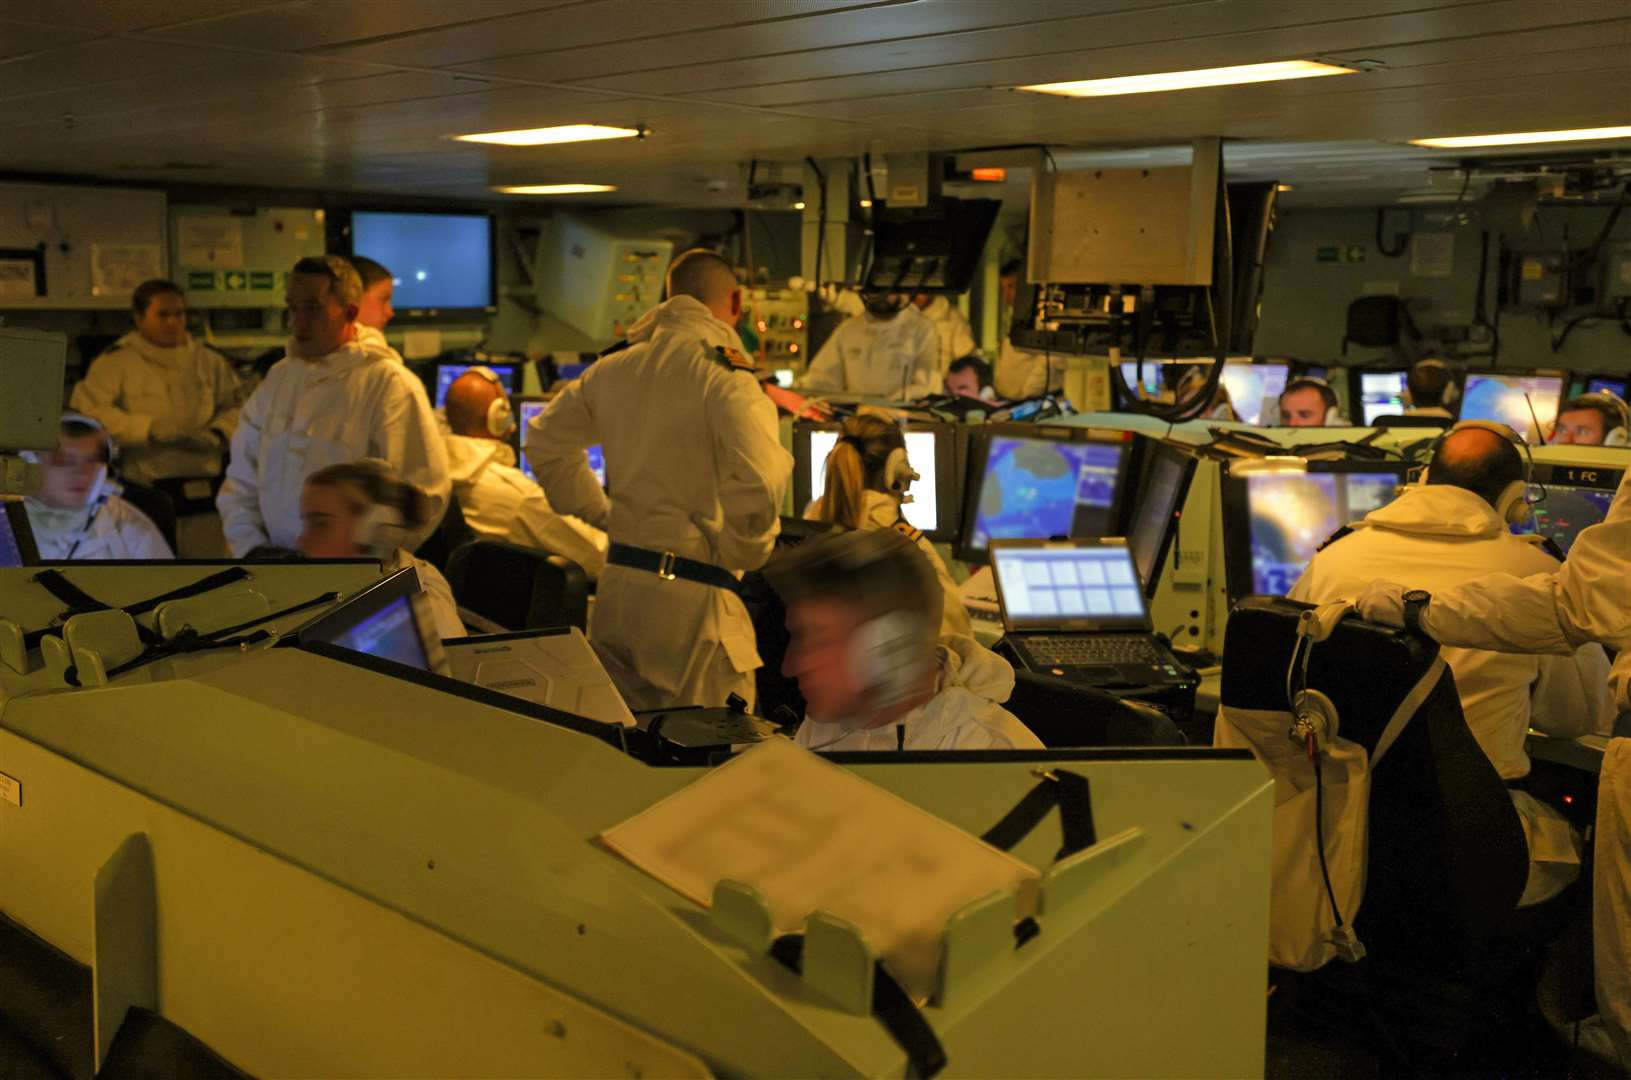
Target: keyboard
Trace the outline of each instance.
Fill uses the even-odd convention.
[[[1152,642],[1147,639],[1135,637],[1062,636],[1024,638],[1024,647],[1037,664],[1065,667],[1076,667],[1107,664],[1144,664],[1159,666],[1165,661]]]

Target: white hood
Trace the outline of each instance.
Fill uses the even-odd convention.
[[[181,370],[191,358],[194,348],[194,342],[190,336],[185,336],[182,345],[171,347],[158,346],[147,339],[138,331],[132,330],[124,335],[115,343],[114,348],[128,348],[137,352],[145,359],[159,366],[172,370]]]
[[[646,312],[628,329],[627,340],[632,344],[649,341],[661,332],[684,332],[701,336],[710,343],[742,351],[741,343],[734,329],[720,320],[701,302],[690,296],[676,296]]]
[[[1413,535],[1466,539],[1489,539],[1503,534],[1507,528],[1489,503],[1475,493],[1446,484],[1428,485],[1417,484],[1409,487],[1391,503],[1367,515],[1355,528],[1375,528]]]
[[[1006,703],[1015,687],[1015,677],[1012,666],[971,637],[959,635],[945,635],[940,640],[936,650],[942,669],[941,687],[958,687],[993,703]]]
[[[454,483],[471,483],[492,462],[511,467],[516,465],[515,453],[508,444],[500,440],[447,434],[444,439],[449,459],[450,477]]]

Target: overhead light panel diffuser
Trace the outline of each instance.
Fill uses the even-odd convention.
[[[612,192],[618,190],[615,185],[572,183],[503,186],[493,189],[503,194],[520,195],[536,195],[540,196],[559,195],[594,194]]]
[[[1204,88],[1358,73],[1359,69],[1306,60],[1290,60],[1245,65],[1021,86],[1019,90],[1073,97],[1098,97]]]
[[[1441,137],[1410,140],[1412,144],[1425,147],[1450,149],[1490,147],[1631,138],[1631,125],[1518,133]]]
[[[538,128],[470,134],[455,136],[455,140],[508,146],[535,146],[638,137],[643,134],[640,129],[589,124],[578,124]]]

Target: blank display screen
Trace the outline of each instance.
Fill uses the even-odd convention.
[[[912,500],[902,505],[902,517],[915,528],[925,532],[936,532],[940,527],[940,509],[938,503],[938,462],[935,431],[907,431],[905,435],[907,457],[913,470],[920,475],[908,489]],[[840,433],[832,430],[813,430],[809,433],[810,445],[810,488],[812,499],[820,498],[826,488],[826,460],[837,443]]]
[[[998,578],[1005,611],[1013,623],[1078,621],[1144,623],[1146,616],[1143,593],[1128,549],[1118,546],[1102,548],[998,548],[993,554],[993,569]]]
[[[352,251],[384,264],[393,275],[393,306],[403,310],[438,308],[485,308],[494,305],[490,218],[484,214],[473,215],[355,211],[352,215]]]

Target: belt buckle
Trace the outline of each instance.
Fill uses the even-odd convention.
[[[660,557],[656,573],[661,578],[668,581],[676,580],[674,569],[677,558],[676,553],[670,550],[665,550]]]

